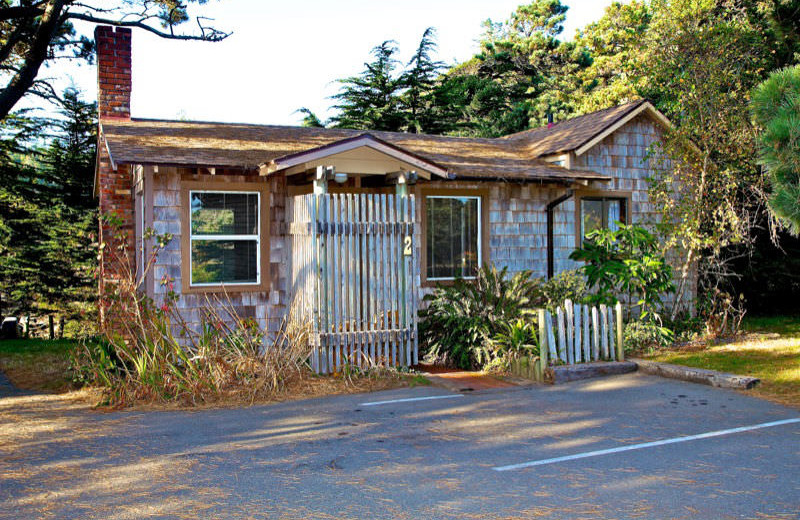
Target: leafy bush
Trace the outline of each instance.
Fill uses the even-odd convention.
[[[485,265],[478,271],[475,280],[456,279],[452,285],[439,285],[432,294],[426,295],[427,308],[421,312],[420,333],[427,360],[464,369],[482,368],[496,365],[512,343],[518,339],[523,332],[507,328],[519,320],[532,320],[532,305],[542,297],[538,280],[532,278],[529,271],[520,272],[509,277],[507,267],[498,271],[495,266]],[[504,335],[512,334],[514,339],[494,341]],[[524,334],[529,332],[526,328]]]
[[[539,346],[537,330],[532,321],[521,318],[511,322],[505,322],[501,324],[501,330],[491,340],[491,345],[495,354],[492,366],[485,367],[507,369],[510,361],[523,357],[531,356],[535,357],[539,355]]]
[[[618,223],[618,230],[613,230],[601,228],[591,232],[583,244],[583,248],[571,252],[570,259],[587,263],[580,268],[586,276],[589,287],[595,290],[590,299],[592,303],[617,304],[617,294],[627,294],[627,314],[629,318],[635,315],[632,311],[638,306],[638,318],[647,319],[652,316],[658,317],[658,311],[662,304],[662,298],[665,294],[676,291],[673,282],[672,269],[660,253],[656,238],[642,227]]]
[[[700,317],[691,315],[687,310],[677,314],[674,318],[664,319],[663,326],[669,329],[673,332],[673,343],[687,343],[695,340],[703,334],[705,329],[705,321]]]
[[[673,333],[668,329],[651,320],[633,321],[626,323],[623,334],[623,339],[626,351],[646,351],[656,348],[669,346],[673,340]]]
[[[577,303],[583,303],[589,296],[586,279],[579,270],[565,270],[542,284],[542,292],[544,299],[544,303],[548,309],[552,310],[562,305],[564,301],[568,299]]]

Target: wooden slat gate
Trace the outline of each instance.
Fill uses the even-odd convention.
[[[311,194],[291,197],[287,206],[288,238],[291,286],[294,298],[292,311],[297,319],[310,322],[313,351],[310,365],[318,374],[340,371],[345,365],[367,367],[375,365],[406,366],[418,363],[417,313],[419,274],[419,248],[416,241],[414,197],[382,194]]]

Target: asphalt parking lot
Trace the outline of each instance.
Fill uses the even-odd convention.
[[[430,518],[779,519],[800,518],[800,412],[730,391],[636,374],[548,387],[526,387],[462,394],[426,387],[227,410],[100,413],[44,400],[23,406],[16,396],[0,400],[0,518]]]

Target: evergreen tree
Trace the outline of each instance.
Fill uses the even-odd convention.
[[[331,98],[337,103],[333,106],[338,112],[330,121],[331,126],[338,128],[346,128],[372,130],[401,131],[404,125],[404,119],[401,111],[399,95],[402,91],[403,85],[402,79],[395,73],[398,63],[396,56],[398,50],[394,41],[386,41],[372,49],[373,62],[365,63],[365,70],[357,76],[339,80],[342,90]]]
[[[402,85],[406,90],[403,96],[403,100],[407,131],[417,133],[428,133],[437,126],[436,112],[432,108],[431,93],[444,66],[443,62],[434,59],[433,55],[436,51],[435,28],[429,27],[424,32],[416,50],[400,80]]]
[[[97,226],[92,189],[94,169],[96,114],[95,105],[83,102],[75,91],[67,91],[64,95],[59,117],[51,119],[27,118],[19,114],[5,119],[3,129],[4,137],[0,162],[0,314],[34,312],[40,314],[58,313],[70,317],[90,311],[94,295],[93,269],[96,262],[96,252],[92,246],[92,239]]]
[[[770,206],[774,213],[793,234],[800,235],[800,65],[773,72],[768,79],[754,90],[752,98],[753,115],[761,131],[759,140],[760,148],[760,162],[768,171],[771,188]]]

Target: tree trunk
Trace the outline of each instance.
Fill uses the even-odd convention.
[[[22,65],[17,71],[0,93],[0,119],[4,119],[17,103],[33,85],[42,64],[46,59],[51,42],[58,29],[63,24],[62,13],[64,9],[65,0],[50,0],[44,8],[37,28],[29,44],[28,49],[22,57]]]
[[[65,322],[65,318],[62,314],[59,318],[59,329],[58,327],[59,333],[59,339],[63,339],[64,335]]]
[[[49,339],[51,340],[55,340],[54,319],[52,314],[48,316],[49,332]]]

